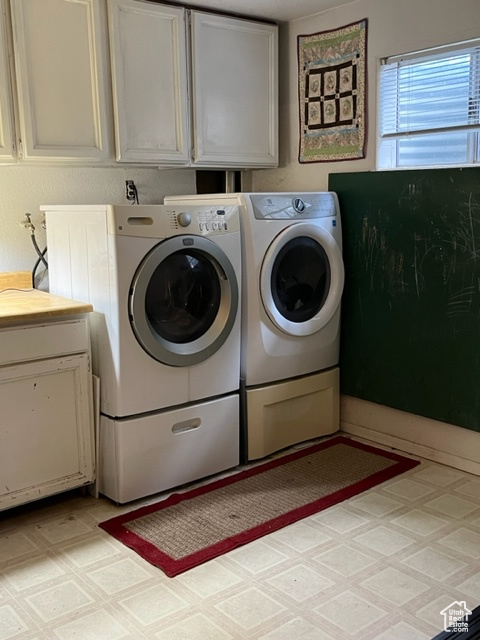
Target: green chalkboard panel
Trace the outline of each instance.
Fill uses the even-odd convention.
[[[450,169],[330,174],[329,189],[338,193],[342,218],[346,280],[342,304],[341,381],[342,393],[480,432],[480,168]]]

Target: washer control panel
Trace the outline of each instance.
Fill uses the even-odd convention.
[[[336,193],[332,192],[318,192],[314,193],[305,193],[253,194],[249,196],[252,204],[255,218],[259,220],[276,220],[283,219],[298,220],[337,216],[339,207]]]
[[[226,233],[239,230],[239,210],[238,206],[227,205],[223,206],[201,205],[182,205],[174,206],[165,204],[164,209],[169,222],[170,231],[175,234],[180,229],[184,232],[198,234],[206,236]]]
[[[208,205],[182,204],[180,205],[107,205],[108,213],[107,224],[109,233],[113,234],[140,237],[165,238],[177,235],[185,234],[209,236],[240,232],[240,217],[238,205]]]

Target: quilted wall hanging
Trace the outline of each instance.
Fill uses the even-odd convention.
[[[367,114],[366,89],[367,18],[358,22],[336,29],[309,35],[301,35],[297,37],[298,51],[300,133],[299,162],[303,163],[339,161],[365,158]]]

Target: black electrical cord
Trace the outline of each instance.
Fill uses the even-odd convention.
[[[139,202],[138,193],[137,189],[135,185],[132,185],[132,189],[134,194],[134,201],[131,203],[133,204],[137,204],[138,206]]]

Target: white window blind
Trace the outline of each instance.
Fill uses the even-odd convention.
[[[480,103],[480,39],[456,46],[383,59],[380,69],[379,96],[379,126],[378,167],[384,168],[473,164],[479,161]]]

